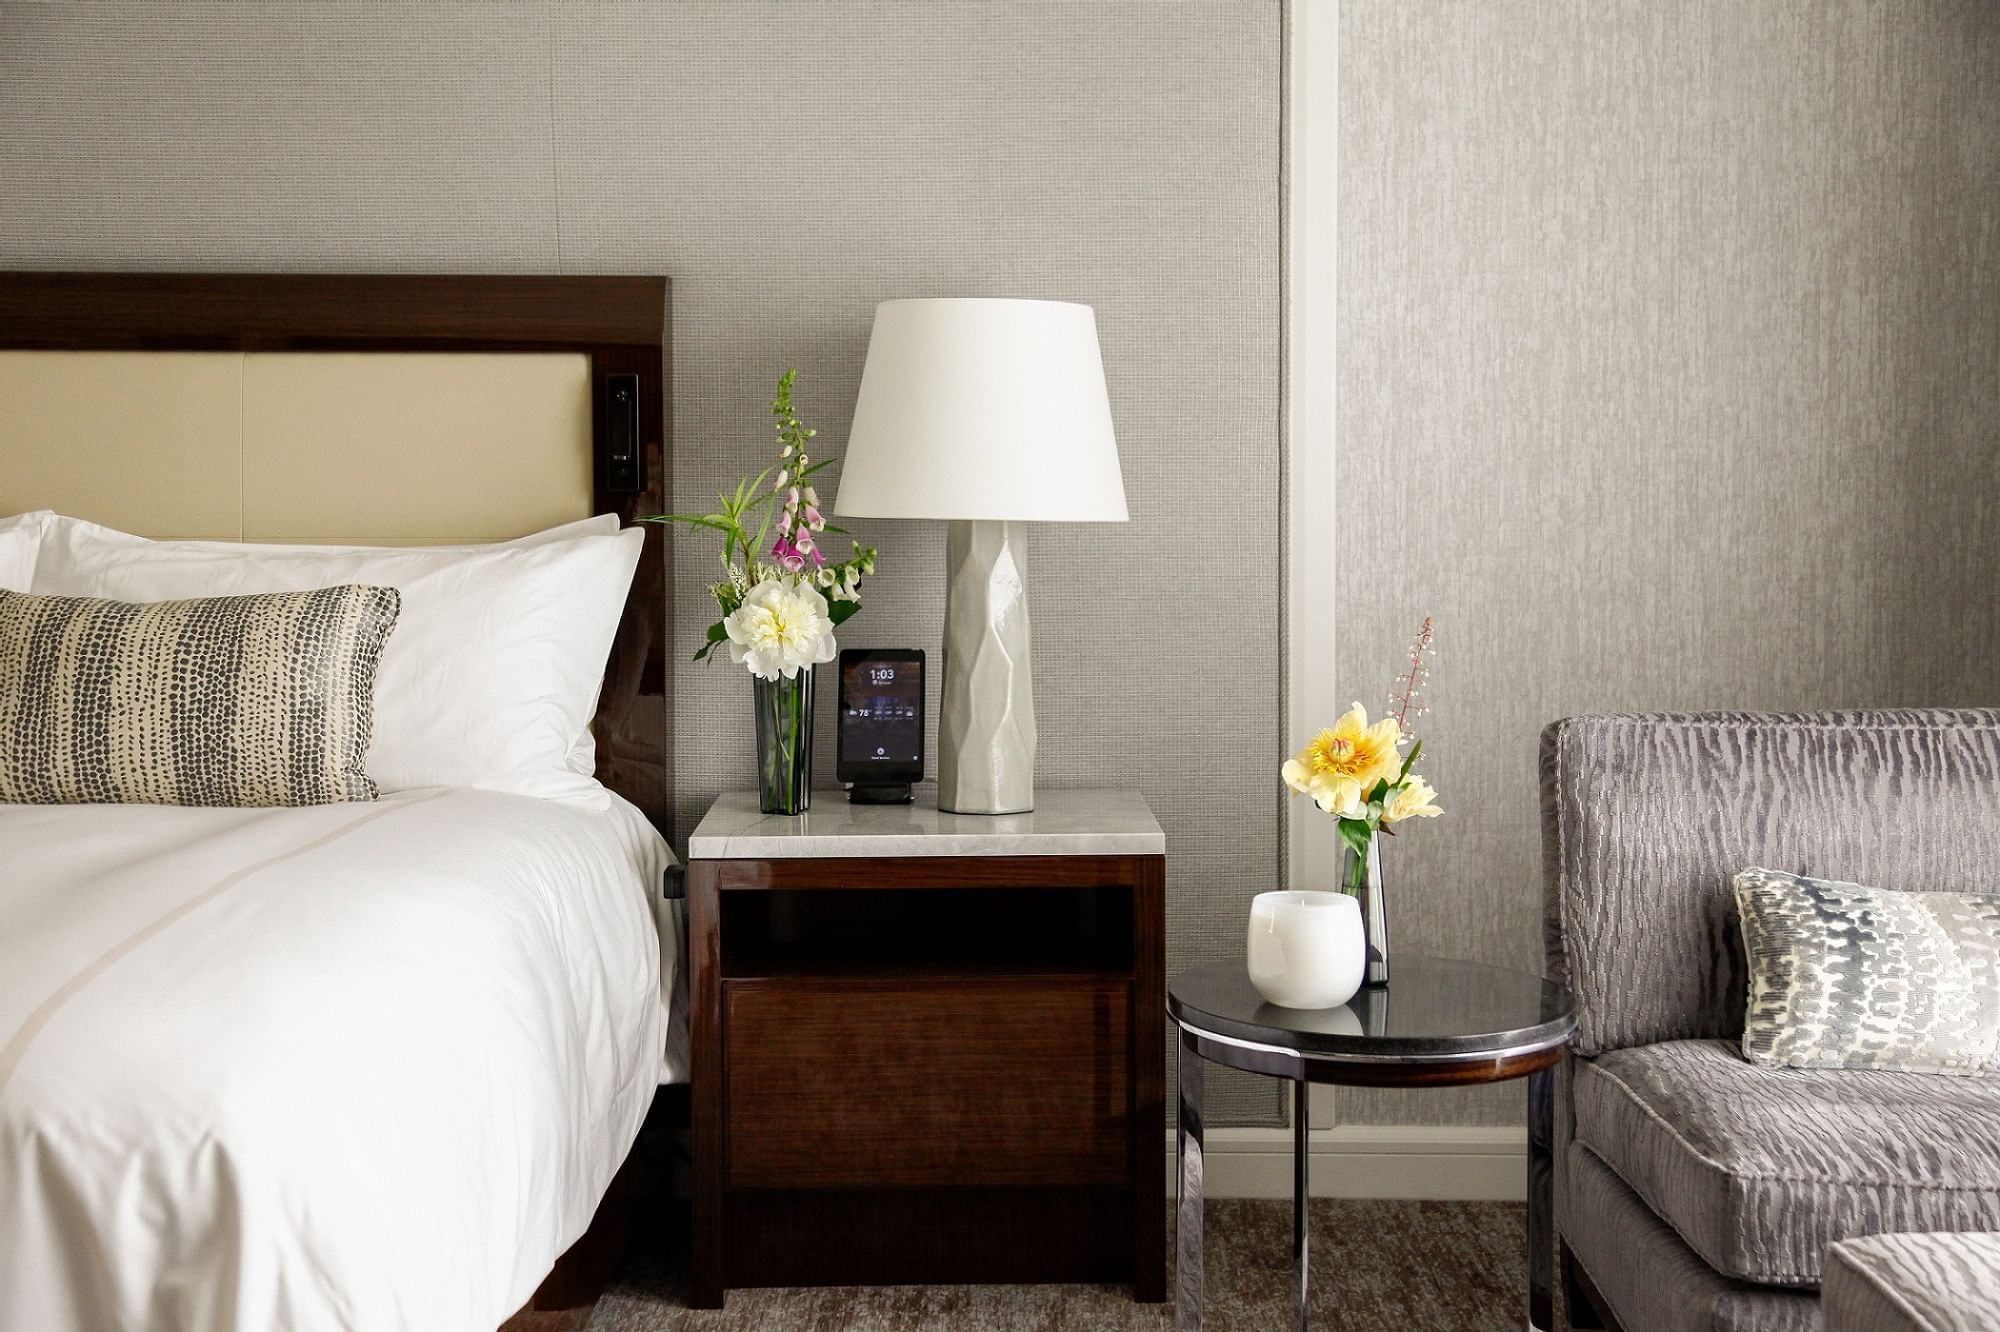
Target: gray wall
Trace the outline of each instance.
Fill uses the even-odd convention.
[[[1980,0],[1891,4],[1489,0],[1475,6],[1342,0],[1339,39],[1339,677],[1379,706],[1414,622],[1432,612],[1442,626],[1426,763],[1449,814],[1394,843],[1388,864],[1403,946],[1526,966],[1538,963],[1536,733],[1552,717],[1598,710],[2000,703],[2000,7]],[[1343,1094],[1340,1118],[1519,1122],[1517,1089],[1471,1094]]]
[[[0,263],[4,266],[666,272],[675,279],[677,491],[687,503],[762,461],[770,380],[798,364],[801,404],[832,445],[843,437],[874,301],[889,295],[1009,293],[1085,300],[1098,306],[1135,523],[1034,534],[1044,782],[1139,784],[1170,830],[1171,967],[1236,951],[1247,897],[1277,879],[1279,533],[1279,13],[1274,4],[783,4],[49,5],[0,2]],[[1443,631],[1427,764],[1451,813],[1393,846],[1400,947],[1536,964],[1535,734],[1547,718],[1589,709],[1994,702],[2000,695],[1995,543],[2000,364],[2000,10],[1986,3],[1340,3],[1338,678],[1378,706],[1415,620],[1433,612]],[[679,704],[682,826],[715,790],[751,783],[747,680],[724,666],[684,672]],[[885,563],[850,642],[936,645],[942,534],[928,525],[870,523]],[[1341,1119],[1518,1123],[1517,1088],[1484,1093],[1344,1094]],[[699,641],[705,550],[683,544],[678,634]],[[1218,1118],[1270,1119],[1275,1101],[1237,1086]]]
[[[770,388],[782,367],[800,366],[799,405],[828,446],[843,440],[875,302],[895,295],[998,294],[1083,300],[1097,307],[1133,519],[1129,526],[1038,527],[1032,553],[1043,783],[1140,785],[1170,833],[1171,966],[1239,948],[1245,902],[1276,881],[1280,586],[1280,11],[1276,3],[730,3],[646,4],[0,4],[0,267],[661,272],[674,279],[676,495],[689,506],[768,458]],[[680,833],[719,789],[753,785],[749,677],[726,663],[683,670],[677,701]],[[942,525],[872,522],[861,533],[883,549],[882,571],[844,643],[936,647],[942,608]],[[710,619],[708,547],[682,541],[676,633],[690,652]],[[1269,1119],[1273,1098],[1239,1089],[1220,1108]]]

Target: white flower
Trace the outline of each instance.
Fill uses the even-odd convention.
[[[780,577],[762,581],[749,591],[739,609],[724,619],[732,660],[762,679],[795,678],[801,668],[835,659],[837,647],[825,597],[808,584]]]

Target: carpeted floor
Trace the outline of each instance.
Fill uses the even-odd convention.
[[[1319,1200],[1312,1203],[1310,1265],[1314,1327],[1346,1332],[1499,1332],[1525,1322],[1525,1208],[1520,1204]],[[686,1268],[684,1251],[649,1259],[669,1246],[642,1238],[635,1261],[591,1311],[517,1318],[504,1332],[1010,1332],[1158,1332],[1172,1327],[1172,1305],[1136,1306],[1123,1288],[1070,1286],[904,1287],[734,1291],[722,1311],[697,1312],[685,1307]],[[1212,1201],[1207,1212],[1206,1326],[1219,1332],[1288,1328],[1290,1304],[1290,1210],[1287,1201]]]

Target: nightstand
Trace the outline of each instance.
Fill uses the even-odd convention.
[[[1136,791],[1040,791],[1035,812],[1003,816],[951,815],[933,807],[849,805],[835,793],[799,817],[759,815],[754,794],[721,796],[689,841],[688,905],[696,1170],[693,1303],[718,1308],[728,1287],[979,1282],[1130,1282],[1139,1301],[1164,1300],[1164,834]]]

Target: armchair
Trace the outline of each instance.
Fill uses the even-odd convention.
[[[1731,875],[1753,865],[1904,890],[2000,891],[2000,710],[1915,710],[1785,715],[1717,714],[1593,716],[1557,721],[1542,734],[1546,969],[1573,989],[1580,1026],[1556,1080],[1549,1124],[1559,1271],[1575,1327],[1600,1327],[1599,1314],[1627,1332],[1820,1332],[1820,1288],[1830,1243],[1885,1232],[2000,1231],[2000,1080],[1882,1071],[1773,1069],[1745,1062],[1739,1051],[1748,978],[1730,892]]]

